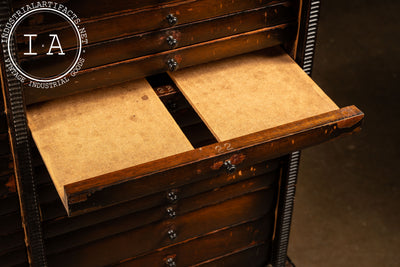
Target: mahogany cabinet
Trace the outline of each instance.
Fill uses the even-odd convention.
[[[81,70],[65,84],[54,88],[36,88],[17,81],[2,59],[2,83],[4,102],[0,119],[0,215],[1,219],[0,266],[119,266],[285,266],[293,204],[301,149],[356,132],[360,129],[364,114],[354,106],[340,108],[310,79],[320,2],[313,0],[242,0],[86,1],[68,0],[60,2],[78,14],[87,33],[89,42],[83,45],[85,62]],[[37,74],[58,73],[76,54],[73,32],[53,16],[40,16],[21,25],[14,41],[15,57],[24,70]],[[43,38],[48,32],[60,35],[66,55],[55,62],[47,56]],[[1,25],[15,11],[28,3],[21,1],[0,1]],[[42,32],[30,48],[22,32]],[[23,54],[28,48],[38,52],[33,58]],[[6,52],[3,42],[3,60]]]

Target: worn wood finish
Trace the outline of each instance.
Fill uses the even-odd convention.
[[[115,62],[170,50],[212,40],[263,28],[296,21],[296,14],[288,1],[280,4],[247,11],[207,20],[178,26],[159,31],[155,31],[139,34],[124,38],[119,38],[108,41],[91,44],[84,47],[85,51],[84,58],[85,58],[84,69],[104,65]],[[44,54],[27,58],[23,53],[29,48],[21,48],[19,58],[21,58],[21,64],[23,69],[32,74],[41,73],[61,73],[69,63],[73,61],[76,53],[76,49],[63,49],[65,56],[55,62],[53,58]],[[166,40],[168,36],[173,36],[177,41],[177,45],[172,47],[168,45]],[[33,45],[32,51],[39,51],[43,49],[40,41],[36,41]]]
[[[167,61],[172,58],[176,60],[181,68],[240,54],[253,51],[280,44],[292,35],[294,28],[287,24],[279,26],[271,27],[219,39],[156,54],[123,61],[81,71],[74,79],[74,81],[56,88],[44,90],[40,88],[35,88],[25,85],[24,90],[26,104],[30,104],[89,90],[97,88],[104,87],[163,72],[168,71]]]
[[[268,241],[261,244],[257,244],[244,248],[238,249],[234,251],[223,256],[214,258],[192,266],[194,267],[241,267],[245,266],[250,267],[265,267],[267,263],[270,256],[269,252],[270,250],[270,245]]]
[[[115,236],[101,240],[97,242],[76,248],[60,254],[48,256],[49,265],[62,266],[70,266],[77,262],[85,266],[90,266],[107,265],[119,262],[121,260],[148,252],[150,252],[155,249],[180,243],[192,238],[200,236],[222,228],[232,226],[259,218],[266,214],[265,203],[271,203],[273,198],[270,194],[264,191],[260,191],[229,200],[217,205],[208,207],[189,213],[184,216],[177,216],[175,219],[163,221],[159,223],[151,224],[141,228],[119,234]],[[177,234],[176,238],[172,240],[169,238],[167,232],[171,229],[175,230]]]
[[[157,6],[150,8],[135,10],[127,13],[123,12],[109,16],[91,19],[83,22],[89,38],[89,42],[93,44],[99,42],[132,35],[138,33],[147,32],[171,27],[166,18],[168,14],[172,14],[176,16],[178,20],[177,25],[208,19],[246,10],[253,9],[284,2],[284,0],[236,0],[234,5],[230,0],[186,0],[170,4]],[[75,38],[74,34],[66,23],[55,25],[45,21],[38,25],[34,25],[34,20],[28,29],[21,27],[20,34],[28,32],[45,33],[51,32],[64,37],[63,46],[70,47],[75,45]],[[25,37],[23,35],[18,37],[17,41],[19,45],[18,47],[20,51],[26,51]],[[37,42],[41,44],[48,41],[41,39],[41,36],[48,36],[48,34],[38,34]],[[79,9],[73,10],[78,16],[82,16]],[[45,50],[41,47],[38,53],[43,53]],[[93,14],[92,9],[85,11]]]
[[[364,114],[354,106],[352,106],[262,131],[214,145],[211,145],[159,160],[147,163],[130,168],[65,186],[69,212],[73,214],[97,209],[134,198],[138,198],[165,189],[169,189],[203,179],[208,176],[224,172],[221,167],[224,161],[228,159],[240,169],[244,167],[266,159],[275,158],[286,154],[293,150],[297,150],[329,140],[339,136],[349,134],[360,129],[361,124]],[[222,149],[229,146],[230,150]]]
[[[165,207],[172,204],[166,199],[167,193],[163,191],[159,193],[118,205],[73,217],[67,217],[64,209],[62,205],[58,208],[64,216],[60,217],[56,217],[43,223],[44,235],[46,239],[50,239],[54,237],[83,229],[87,229],[93,227],[97,227],[97,225],[102,223],[106,225],[111,221],[116,221],[124,217],[131,217],[136,213],[155,207],[161,206]],[[233,174],[229,175],[223,174],[213,178],[194,183],[178,188],[173,189],[177,193],[179,203],[186,202],[187,198],[192,198],[198,194],[209,194],[216,188],[227,186],[238,182],[245,181],[250,178],[256,176],[264,176],[266,184],[272,183],[275,179],[275,175],[279,170],[278,168],[281,164],[281,159],[270,161],[255,165],[243,170],[240,175]],[[54,205],[53,201],[48,205]],[[45,211],[42,204],[42,212]],[[49,217],[47,214],[43,216]],[[59,200],[57,195],[58,202]]]
[[[165,4],[182,1],[183,0],[145,0],[147,1],[139,0],[130,1],[118,0],[111,1],[105,0],[96,0],[95,4],[90,1],[68,0],[59,0],[56,2],[62,4],[65,6],[74,11],[79,12],[79,16],[82,20],[86,20],[95,18],[107,14],[111,15],[117,13],[128,12],[134,10],[152,7],[162,4]],[[18,9],[31,2],[24,0],[14,0],[11,4],[14,10]],[[48,21],[44,21],[38,24],[38,22],[32,21],[29,25],[42,25]]]
[[[215,233],[174,246],[161,249],[154,253],[144,256],[126,260],[116,265],[121,267],[158,266],[163,266],[168,257],[172,257],[177,266],[191,266],[195,264],[202,266],[204,261],[209,261],[209,259],[213,259],[225,256],[233,251],[248,249],[248,245],[266,241],[272,239],[273,219],[272,213],[260,220],[244,224],[234,227],[220,230]],[[263,263],[267,261],[268,249],[265,245],[263,253],[259,253],[258,258],[262,258]],[[246,265],[240,265],[241,267]]]
[[[272,199],[274,192],[272,188],[269,188],[269,184],[273,181],[277,181],[279,177],[279,173],[272,173],[268,176],[260,176],[249,179],[242,182],[220,188],[198,195],[180,200],[176,203],[161,206],[140,212],[134,213],[127,216],[123,216],[111,221],[84,228],[71,232],[46,240],[47,254],[59,253],[66,250],[98,240],[105,238],[156,222],[168,219],[167,208],[172,208],[177,216],[185,216],[187,213],[220,203],[221,202],[249,193],[267,189],[270,190],[264,192],[271,197],[264,204],[264,209],[272,211],[274,208]]]
[[[274,208],[277,200],[276,180],[283,175],[286,157],[271,161],[265,161],[305,147],[358,131],[363,118],[363,113],[353,106],[314,116],[330,109],[279,123],[244,132],[224,138],[216,134],[219,143],[213,138],[206,138],[206,129],[179,92],[168,92],[158,96],[196,149],[103,175],[65,186],[68,209],[75,217],[68,217],[40,160],[35,161],[38,171],[40,209],[51,266],[92,265],[117,264],[125,266],[163,266],[167,257],[173,257],[178,265],[213,266],[266,266],[271,256],[272,231],[276,225]],[[284,44],[291,54],[295,55],[297,25],[292,9],[298,9],[298,0],[276,1],[256,1],[204,0],[119,1],[107,2],[100,0],[95,7],[91,0],[83,3],[74,0],[64,1],[84,20],[89,36],[86,68],[67,86],[48,91],[26,87],[26,98],[28,104],[102,87],[107,88],[112,85],[167,70],[166,61],[173,57],[182,68],[260,49],[277,44]],[[0,215],[7,224],[0,232],[8,236],[0,241],[0,265],[24,264],[25,255],[21,255],[21,229],[10,224],[19,218],[12,208],[7,207],[7,211]],[[0,201],[0,208],[15,199],[9,165],[0,168],[0,192],[6,201]],[[45,19],[37,25],[33,20],[29,27],[46,31],[55,27],[60,34],[69,35],[63,25],[54,25]],[[221,166],[228,159],[237,165],[237,172],[227,175]],[[169,33],[179,41],[172,51],[164,42]],[[8,133],[0,122],[0,155]],[[176,203],[167,203],[166,196],[169,191],[177,192],[179,199]],[[170,13],[178,17],[178,24],[170,28],[165,18]],[[172,228],[178,232],[178,238],[170,242],[165,232]],[[166,207],[173,207],[178,215],[175,219],[167,219]],[[31,64],[51,65],[39,58]],[[239,94],[245,98],[254,84]],[[217,112],[236,117],[231,110]],[[201,112],[191,97],[186,94],[197,111]],[[227,95],[222,93],[213,97],[224,99]],[[277,71],[273,80],[277,80],[282,71]],[[222,85],[215,92],[224,91]],[[198,89],[210,88],[207,84]],[[237,106],[241,106],[240,101],[235,101]],[[20,50],[25,45],[20,42]],[[257,112],[249,112],[252,117]],[[54,71],[58,66],[52,65]]]

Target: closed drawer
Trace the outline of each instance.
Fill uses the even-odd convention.
[[[194,211],[217,204],[242,195],[268,189],[269,194],[273,195],[273,190],[276,190],[279,177],[279,172],[254,177],[241,182],[219,188],[215,187],[210,191],[204,193],[178,200],[172,203],[119,217],[113,220],[110,218],[101,224],[98,220],[97,223],[86,227],[82,227],[72,231],[72,227],[67,225],[76,222],[79,217],[74,220],[64,219],[65,222],[59,225],[57,236],[50,237],[47,226],[45,229],[45,233],[47,248],[47,253],[52,254],[57,253],[98,240],[135,229],[156,222],[168,220],[172,222],[179,217]],[[269,206],[265,203],[265,207],[266,212],[274,210],[274,205],[272,201]],[[65,224],[66,228],[62,228]]]
[[[175,49],[195,44],[238,34],[263,28],[276,26],[282,24],[295,23],[297,16],[295,9],[290,3],[284,2],[261,8],[245,11],[224,16],[182,25],[158,31],[154,31],[138,34],[124,38],[119,38],[110,41],[91,44],[86,46],[84,55],[85,61],[83,68],[87,69],[125,60]],[[69,50],[63,58],[57,62],[45,55],[27,58],[21,60],[22,68],[31,73],[61,73],[68,63],[73,61],[75,54]],[[36,47],[32,49],[36,52]]]
[[[263,267],[267,264],[269,257],[270,246],[267,242],[263,244],[259,244],[235,251],[221,257],[214,258],[198,264],[192,266],[205,267],[240,267],[244,266],[253,267]]]
[[[179,0],[148,0],[144,1],[138,0],[131,1],[117,0],[112,1],[106,0],[97,0],[95,5],[91,1],[68,0],[62,0],[58,2],[73,10],[77,12],[80,19],[84,21],[104,16],[130,12],[139,10],[145,8],[151,8],[160,5],[171,4],[169,3],[179,2]],[[15,0],[17,1],[12,1],[11,5],[14,10],[18,9],[26,5],[26,1],[22,0]],[[46,24],[50,24],[55,21],[43,19],[42,21],[30,22],[30,26],[35,25],[46,26]]]
[[[171,3],[164,4],[160,3],[156,6],[147,8],[141,8],[124,12],[122,7],[125,3],[125,1],[118,6],[115,6],[120,12],[116,14],[112,14],[104,16],[96,12],[96,8],[92,10],[92,3],[84,5],[78,4],[76,9],[72,9],[79,17],[86,13],[93,17],[82,22],[88,34],[90,43],[96,43],[108,40],[130,36],[135,34],[168,28],[197,21],[209,19],[234,13],[280,3],[289,2],[284,0],[277,1],[267,0],[237,0],[233,3],[229,0],[187,0],[185,1],[175,1]],[[25,41],[24,33],[28,32],[43,33],[37,37],[33,49],[39,54],[47,53],[46,49],[42,48],[40,44],[47,43],[45,39],[49,32],[63,37],[63,48],[67,49],[75,46],[74,37],[74,33],[69,30],[66,23],[58,23],[54,24],[54,21],[46,21],[46,16],[41,16],[38,18],[34,18],[25,25],[21,25],[17,41],[18,43],[19,51],[27,51],[28,47]],[[176,19],[176,22],[171,23],[169,19],[169,15]],[[146,1],[140,1],[139,5],[144,6]],[[102,8],[102,6],[96,4],[97,8]]]
[[[103,88],[151,75],[168,71],[173,71],[183,68],[240,54],[275,46],[289,40],[296,33],[297,29],[296,23],[294,22],[275,26],[266,27],[233,35],[161,52],[159,53],[114,62],[112,61],[97,67],[93,67],[80,71],[75,78],[79,82],[68,83],[68,86],[47,89],[31,87],[27,84],[24,85],[24,92],[27,104],[32,104],[43,101],[80,92],[88,91],[94,88]],[[105,58],[104,45],[100,45],[100,50],[93,49],[93,53],[96,53],[96,61],[101,60]],[[111,55],[123,55],[125,49],[119,48],[115,48]],[[36,70],[42,73],[46,73],[46,71],[40,71],[44,64],[35,64]],[[136,49],[135,45],[128,49]]]
[[[53,238],[61,235],[61,239],[65,233],[76,232],[79,237],[79,232],[87,233],[87,229],[100,232],[102,236],[108,236],[103,225],[112,226],[113,222],[121,222],[122,218],[135,218],[138,212],[144,212],[149,209],[153,209],[155,216],[150,217],[153,221],[164,218],[169,218],[166,209],[172,205],[176,209],[177,204],[181,214],[191,209],[195,209],[196,205],[189,208],[184,208],[186,203],[192,203],[191,199],[204,199],[205,203],[209,201],[203,195],[217,196],[213,200],[220,200],[239,195],[245,192],[249,192],[260,187],[272,186],[279,177],[280,171],[283,163],[283,159],[277,159],[254,165],[240,170],[236,174],[224,174],[180,187],[173,187],[169,190],[161,192],[100,210],[72,217],[68,217],[55,189],[53,189],[53,200],[47,203],[41,203],[41,212],[43,221],[44,235],[46,239]],[[172,202],[168,193],[174,192],[179,200]],[[114,233],[121,232],[121,227],[117,226]],[[149,221],[142,218],[139,223],[144,224]],[[134,228],[136,224],[129,222],[130,227]],[[39,196],[46,192],[39,191]],[[57,211],[53,210],[56,205]],[[201,207],[207,204],[200,204]],[[243,184],[244,188],[240,188]],[[255,185],[253,181],[257,182]]]
[[[190,266],[194,265],[203,266],[241,266],[260,266],[268,261],[270,246],[268,241],[272,240],[273,220],[273,215],[270,214],[261,219],[218,231],[174,246],[168,247],[159,251],[144,256],[124,260],[115,266],[127,267],[132,266],[173,266],[174,263],[177,266]],[[269,245],[259,245],[266,241]],[[251,258],[251,263],[248,262]]]
[[[123,259],[150,252],[155,249],[179,243],[192,238],[220,229],[260,218],[268,212],[265,209],[266,204],[270,206],[274,197],[272,191],[263,190],[258,192],[245,195],[228,201],[177,217],[173,219],[150,225],[131,231],[126,232],[66,251],[59,254],[55,254],[48,257],[50,265],[59,266],[70,266],[77,262],[85,266],[90,266],[105,265],[115,263]]]

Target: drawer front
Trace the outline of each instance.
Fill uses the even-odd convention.
[[[81,92],[129,81],[158,73],[199,64],[253,51],[280,44],[292,37],[297,29],[294,23],[282,25],[261,29],[214,40],[159,53],[154,55],[145,56],[97,67],[84,70],[78,73],[75,79],[80,82],[69,83],[66,85],[51,89],[44,90],[40,88],[29,87],[28,85],[24,85],[24,93],[27,105],[63,96],[70,95],[74,93]]]
[[[134,213],[88,227],[83,228],[51,238],[47,238],[47,253],[54,254],[75,247],[120,233],[125,232],[152,223],[163,220],[174,219],[175,217],[184,216],[190,212],[206,207],[211,206],[242,195],[266,189],[269,189],[269,192],[276,192],[277,181],[279,176],[279,172],[267,174],[248,179],[242,182],[214,189],[210,191],[190,197],[178,200],[174,203],[169,204],[139,212]],[[266,211],[275,209],[272,202],[271,206],[265,206]],[[271,185],[275,180],[274,187]],[[63,243],[63,247],[58,245]]]
[[[82,26],[86,29],[90,43],[96,43],[117,38],[121,38],[139,33],[168,28],[179,25],[212,18],[246,10],[258,8],[268,5],[286,1],[258,0],[236,0],[234,4],[229,0],[187,0],[153,7],[104,17],[99,17],[84,21]],[[46,49],[40,46],[47,40],[49,32],[63,36],[63,46],[64,50],[75,46],[75,40],[74,33],[67,28],[66,25],[54,25],[48,22],[42,23],[35,25],[36,21],[32,21],[28,28],[22,28],[18,31],[19,35],[17,40],[19,51],[28,51],[28,47],[25,41],[24,33],[28,32],[45,33],[38,36],[35,42],[39,45],[31,47],[39,54],[47,53]],[[168,15],[171,15],[176,18],[176,23],[170,23]],[[77,15],[81,16],[79,8],[73,10]],[[90,8],[87,12],[93,15],[96,12],[92,12]]]
[[[269,190],[263,190],[233,199],[214,206],[207,207],[172,219],[149,225],[110,237],[57,254],[51,255],[48,258],[50,266],[71,266],[78,262],[84,266],[92,266],[105,265],[119,262],[120,260],[150,252],[155,249],[164,247],[184,242],[189,239],[215,231],[219,229],[232,226],[259,218],[266,214],[265,206],[271,206],[274,198],[273,193]]]
[[[248,248],[242,249],[238,251],[235,251],[224,256],[208,260],[199,264],[192,265],[198,267],[241,267],[245,266],[250,267],[265,267],[269,259],[270,243],[264,243],[264,244],[252,246]]]
[[[114,15],[133,11],[172,3],[180,1],[178,0],[132,0],[128,1],[122,0],[115,0],[111,1],[107,0],[96,0],[96,4],[92,4],[94,3],[89,1],[71,0],[62,0],[58,2],[64,5],[70,9],[76,12],[79,17],[82,21],[86,21],[94,18],[101,17],[109,15]],[[20,0],[16,0],[11,3],[14,10],[18,9],[25,5],[28,1]],[[37,21],[35,25],[41,25],[45,26],[53,22],[45,19],[42,21]],[[33,22],[29,23],[32,25]]]
[[[242,262],[245,256],[247,260],[252,259],[252,262],[263,263],[267,261],[269,254],[270,243],[272,239],[273,222],[274,222],[272,214],[270,214],[259,220],[250,222],[219,231],[187,242],[170,247],[164,249],[144,256],[131,259],[127,259],[116,265],[121,267],[162,266],[174,265],[179,266],[185,266],[198,265],[203,266],[205,261],[210,261],[214,263],[214,266],[235,266],[226,264],[232,264],[234,260],[244,265],[234,265],[237,266],[248,266]],[[267,243],[261,247],[255,247],[255,245],[263,242]],[[231,252],[236,252],[230,257],[225,255],[233,254]],[[218,261],[218,264],[225,263],[221,265],[215,265]]]
[[[103,43],[96,43],[85,48],[85,60],[84,69],[105,65],[112,62],[115,62],[170,50],[220,38],[258,29],[277,25],[295,21],[297,17],[296,13],[292,7],[286,3],[276,5],[243,12],[213,19],[178,26],[159,31],[139,34],[125,38],[120,38]],[[76,53],[68,53],[61,60],[56,62],[47,56],[43,55],[23,60],[21,62],[22,67],[30,73],[38,72],[43,73],[57,73],[62,72],[68,62],[72,62]]]
[[[167,199],[169,191],[162,191],[152,195],[93,212],[67,218],[65,210],[53,185],[52,187],[53,200],[47,203],[41,203],[42,218],[46,219],[43,225],[45,238],[50,238],[81,229],[87,229],[101,223],[107,223],[113,220],[119,221],[121,217],[131,216],[131,214],[160,206],[165,208],[172,203]],[[178,203],[189,203],[185,199],[222,187],[239,182],[248,183],[247,180],[253,177],[262,177],[261,186],[271,186],[277,178],[280,172],[280,167],[284,159],[275,159],[248,167],[239,170],[237,174],[232,174],[228,175],[224,173],[215,177],[186,185],[181,187],[173,187],[171,190],[178,195]],[[162,209],[159,216],[165,216],[165,209],[159,208]],[[47,193],[39,190],[39,195]],[[54,210],[54,206],[57,206],[57,210]]]
[[[257,162],[261,162],[267,158],[275,158],[305,147],[357,131],[361,125],[364,114],[354,107],[348,107],[342,109],[292,123],[239,138],[204,147],[160,160],[101,176],[96,178],[96,185],[89,181],[84,181],[69,185],[65,187],[69,202],[69,209],[71,213],[81,213],[97,209],[111,204],[125,201],[168,188],[169,189],[196,181],[202,180],[206,177],[225,172],[224,163],[228,160],[239,168],[244,168]],[[127,181],[121,182],[121,177],[129,177]],[[149,174],[150,170],[159,170]],[[102,190],[97,190],[100,184]]]

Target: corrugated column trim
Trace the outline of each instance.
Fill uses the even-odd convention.
[[[31,266],[47,266],[45,255],[40,217],[38,205],[38,200],[35,181],[33,174],[28,130],[23,97],[22,85],[12,74],[8,69],[5,69],[4,61],[2,60],[3,89],[6,99],[6,110],[8,122],[10,129],[11,141],[17,186],[21,210],[22,223],[25,233],[25,240],[28,252],[28,256]],[[2,30],[10,15],[9,3],[5,0],[0,0],[0,24]],[[2,43],[2,55],[4,60],[8,54],[6,45]],[[11,48],[12,53],[15,57],[15,43]]]
[[[277,224],[276,237],[274,241],[271,263],[269,266],[276,267],[284,267],[286,263],[289,240],[291,222],[292,218],[298,170],[300,158],[300,151],[297,151],[290,154],[289,164],[287,172],[287,180],[282,181],[279,202],[279,210]],[[296,58],[297,62],[307,74],[311,76],[312,71],[315,48],[319,17],[319,13],[321,1],[317,0],[303,0],[302,7],[301,22],[299,35],[298,54]]]
[[[276,240],[274,240],[274,246],[272,257],[272,263],[268,266],[279,267],[284,267],[286,263],[287,257],[287,251],[288,247],[290,230],[292,218],[293,210],[297,179],[300,157],[300,151],[297,151],[290,154],[289,159],[287,167],[286,177],[283,177],[280,188],[280,193],[278,211],[279,209],[277,224]]]
[[[310,8],[310,10],[308,20],[308,26],[306,32],[306,36],[303,60],[302,65],[303,70],[310,76],[312,72],[314,52],[316,43],[316,39],[318,24],[319,17],[320,3],[322,1],[311,1]]]

